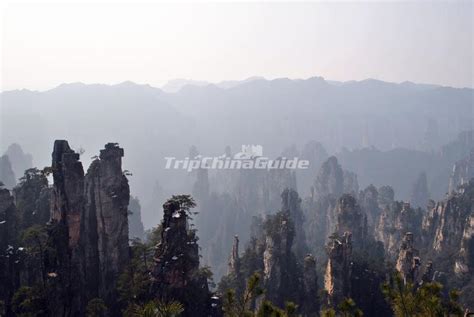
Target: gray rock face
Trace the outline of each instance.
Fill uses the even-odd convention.
[[[198,246],[195,239],[187,233],[188,224],[186,211],[182,209],[179,203],[175,202],[168,202],[163,205],[163,214],[161,241],[156,248],[155,257],[156,265],[153,274],[154,278],[160,289],[164,287],[175,289],[183,288],[192,278],[193,273],[196,273],[199,267],[199,263]],[[193,260],[192,263],[187,263],[183,260],[186,256]]]
[[[377,189],[373,185],[369,185],[369,186],[359,193],[359,203],[367,218],[368,229],[372,234],[382,211],[379,206],[379,197]]]
[[[426,209],[430,196],[428,188],[427,178],[426,173],[422,172],[418,177],[413,186],[413,187],[411,195],[410,200],[411,205],[415,208],[419,208]]]
[[[290,215],[286,212],[280,212],[266,218],[263,225],[264,229],[264,235],[262,238],[264,251],[263,252],[263,281],[264,287],[267,291],[265,298],[280,306],[284,305],[285,301],[291,300],[296,301],[302,292],[301,285],[295,282],[296,275],[291,276],[289,272],[296,273],[297,262],[295,255],[292,250],[293,243],[295,238],[295,227]]]
[[[465,225],[463,233],[461,242],[461,246],[458,259],[456,260],[454,270],[456,274],[466,274],[473,271],[474,267],[474,214],[471,213]]]
[[[375,241],[373,235],[368,232],[366,211],[372,212],[375,219],[379,211],[378,202],[378,194],[375,187],[370,186],[359,194],[363,208],[351,194],[343,194],[337,201],[336,207],[333,209],[332,216],[336,223],[334,232],[329,237],[329,242],[326,248],[328,259],[325,274],[325,288],[327,295],[325,301],[329,306],[337,309],[342,300],[348,297],[352,298],[365,313],[376,316],[385,316],[388,310],[383,295],[380,290],[380,286],[385,278],[384,263],[385,256],[382,243]]]
[[[294,252],[298,258],[303,258],[307,252],[308,248],[306,244],[306,238],[305,233],[303,228],[304,220],[304,216],[303,212],[301,208],[301,199],[296,191],[292,189],[285,189],[281,195],[282,202],[281,211],[288,213],[295,227],[295,241],[293,247]]]
[[[319,302],[318,298],[319,294],[318,281],[316,267],[316,259],[312,255],[308,254],[304,259],[303,270],[303,303],[302,310],[304,314],[310,315],[315,312],[319,311]]]
[[[352,194],[350,195],[356,196],[359,192],[359,186],[357,176],[357,174],[346,170],[344,170],[343,173],[343,193]]]
[[[8,156],[6,155],[2,155],[4,156],[0,156],[0,180],[7,189],[12,189],[16,184],[16,180],[15,175],[12,169],[11,162]]]
[[[400,249],[398,258],[396,264],[396,268],[398,272],[400,272],[405,283],[409,281],[415,283],[419,282],[421,277],[420,272],[421,261],[419,257],[419,252],[414,246],[414,238],[412,232],[407,232],[404,237]]]
[[[323,163],[317,176],[314,184],[315,198],[318,199],[331,195],[337,198],[343,193],[344,187],[344,174],[342,169],[338,162],[336,157],[333,156]]]
[[[355,198],[349,194],[345,194],[339,199],[334,212],[335,216],[337,220],[335,231],[339,236],[343,236],[347,232],[351,232],[354,239],[359,244],[364,242],[367,236],[367,222],[365,214],[362,211]]]
[[[461,190],[450,195],[444,200],[437,203],[425,216],[422,224],[424,239],[427,248],[433,251],[434,256],[439,256],[451,254],[453,262],[454,270],[455,274],[465,274],[471,271],[474,264],[472,258],[473,246],[474,228],[474,212],[472,200],[474,184],[471,182],[463,185]]]
[[[124,154],[124,150],[113,143],[108,143],[100,153],[100,157],[91,163],[85,178],[85,189],[86,199],[84,220],[88,220],[89,225],[85,224],[83,235],[94,238],[88,239],[91,245],[97,245],[99,260],[99,275],[100,279],[99,294],[108,303],[114,303],[116,281],[120,273],[125,269],[129,262],[129,254],[128,209],[130,193],[127,177],[123,175],[121,161]],[[87,248],[89,244],[85,243],[84,247]],[[97,241],[90,241],[95,239],[96,234]]]
[[[129,217],[128,215],[129,225],[129,239],[133,239],[137,238],[143,240],[145,237],[145,232],[144,227],[141,216],[141,206],[138,197],[131,197],[130,202],[128,207],[129,211]]]
[[[337,201],[334,197],[325,197],[318,200],[306,199],[304,202],[305,220],[304,227],[307,240],[307,244],[313,254],[320,256],[324,256],[325,252],[325,245],[329,236],[334,232],[336,224],[336,220],[334,215],[334,211]]]
[[[452,194],[457,190],[458,186],[468,183],[470,179],[474,178],[474,149],[470,152],[469,156],[464,159],[459,161],[454,164],[452,173],[450,177],[448,193]]]
[[[296,232],[290,212],[286,210],[256,220],[253,225],[251,242],[247,246],[241,258],[237,258],[237,240],[234,240],[234,245],[229,264],[229,273],[218,288],[223,292],[227,289],[234,288],[238,294],[243,295],[246,288],[245,281],[255,272],[261,272],[265,291],[263,300],[268,300],[282,308],[288,300],[299,304],[299,310],[304,314],[312,315],[319,310],[318,291],[318,283],[315,258],[308,254],[300,258],[295,255],[294,246]]]
[[[461,197],[457,196],[452,196],[446,200],[438,202],[435,207],[427,213],[423,220],[423,229],[425,233],[429,238],[430,242],[430,247],[438,253],[447,252],[455,248],[459,248],[462,238],[465,225],[471,223],[467,220],[471,211],[461,207],[460,200]]]
[[[422,217],[421,213],[411,207],[409,203],[399,202],[394,202],[385,206],[380,217],[376,228],[375,235],[376,240],[383,242],[385,250],[389,258],[395,260],[398,256],[399,250],[403,237],[408,231],[421,236],[420,232]]]
[[[433,281],[435,271],[434,270],[432,261],[428,261],[425,267],[424,274],[423,272],[422,278],[422,282],[425,283],[429,283]]]
[[[294,229],[293,225],[288,218],[280,214],[282,216],[277,216],[272,220],[272,229],[267,231],[265,237],[265,250],[263,254],[264,272],[264,283],[268,289],[274,290],[277,294],[286,281],[282,281],[282,276],[286,266],[285,260],[289,260],[291,257],[291,252],[294,236]]]
[[[204,168],[201,168],[196,171],[196,180],[193,186],[192,195],[196,198],[198,202],[202,202],[206,201],[209,197],[210,191],[210,186],[209,182],[208,169]]]
[[[154,259],[155,263],[152,273],[153,283],[153,291],[157,299],[176,300],[183,304],[186,308],[183,316],[205,316],[210,308],[207,278],[199,273],[199,247],[197,243],[197,238],[194,230],[188,230],[188,214],[179,201],[173,200],[168,200],[163,206],[164,213],[162,223],[161,241],[156,247]]]
[[[345,297],[349,297],[351,292],[352,258],[352,238],[351,233],[347,232],[339,239],[333,239],[328,246],[328,259],[324,279],[324,286],[328,296],[328,305],[333,306],[337,305]]]
[[[243,169],[234,170],[216,170],[212,190],[208,196],[208,175],[207,170],[196,170],[197,179],[194,188],[193,198],[194,196],[198,204],[199,214],[195,217],[196,225],[199,229],[200,245],[202,249],[203,263],[213,268],[214,277],[217,281],[226,273],[228,257],[234,235],[239,235],[241,245],[246,245],[250,236],[249,229],[251,225],[253,216],[271,214],[280,209],[282,200],[281,194],[286,188],[295,189],[296,185],[295,171],[290,169],[255,170]]]
[[[116,145],[109,143],[100,154],[100,159],[96,159],[89,168],[87,175],[85,175],[78,154],[71,149],[66,141],[60,140],[55,142],[53,154],[52,170],[54,183],[52,193],[52,227],[51,232],[57,253],[58,271],[62,283],[61,287],[64,292],[74,294],[74,302],[64,304],[65,309],[82,315],[82,310],[90,299],[97,297],[102,298],[113,311],[116,301],[115,285],[119,274],[125,268],[129,261],[128,234],[128,217],[129,189],[128,182],[121,169],[121,159],[124,151]],[[63,243],[64,238],[68,244]]]
[[[379,208],[383,209],[386,207],[391,205],[394,201],[394,191],[392,187],[388,186],[381,186],[378,190],[378,202]]]
[[[57,140],[54,144],[54,148],[52,156],[52,165],[54,186],[53,186],[52,209],[51,215],[53,220],[64,225],[67,229],[68,235],[68,245],[70,249],[76,249],[78,245],[80,237],[81,217],[84,212],[85,201],[84,196],[84,172],[82,164],[79,160],[79,154],[75,153],[69,146],[68,142],[64,140]]]
[[[336,157],[332,156],[327,161],[323,163],[317,176],[315,181],[311,198],[305,201],[305,228],[307,233],[308,245],[312,247],[312,252],[319,255],[330,235],[336,231],[339,210],[337,205],[342,195],[346,194],[354,196],[358,194],[358,189],[357,176],[353,173],[343,170],[339,164]]]
[[[305,144],[300,153],[301,159],[309,161],[309,166],[307,170],[297,170],[298,186],[301,194],[305,196],[308,194],[308,189],[310,189],[314,182],[314,178],[322,164],[329,157],[326,150],[321,143],[313,140]]]
[[[250,170],[242,169],[238,171],[237,182],[234,189],[237,193],[237,202],[247,214],[247,216],[257,214],[264,215],[272,213],[280,207],[281,195],[284,189],[289,188],[296,190],[296,175],[294,171],[289,169],[273,169],[268,171],[262,170]],[[277,158],[275,161],[280,162]]]
[[[238,235],[234,236],[234,240],[232,248],[232,251],[229,259],[228,268],[228,274],[232,274],[237,277],[240,275],[240,267],[239,246],[239,240]]]
[[[24,174],[25,171],[33,167],[33,159],[31,154],[24,153],[24,152],[20,145],[16,143],[10,145],[5,153],[10,159],[12,166],[14,174],[18,177]]]
[[[82,251],[80,243],[81,237],[81,218],[84,212],[85,201],[84,196],[84,173],[82,164],[79,160],[79,155],[73,151],[65,140],[57,140],[54,144],[52,159],[53,184],[51,206],[51,221],[49,232],[52,247],[55,251],[55,259],[46,270],[57,274],[57,285],[55,291],[58,295],[52,304],[53,310],[52,315],[64,315],[69,311],[73,314],[81,314],[86,301],[84,276]],[[74,294],[73,299],[68,299],[67,294]]]

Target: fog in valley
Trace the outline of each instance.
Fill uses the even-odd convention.
[[[362,81],[334,82],[319,77],[297,80],[283,78],[271,80],[256,77],[249,80],[213,84],[182,81],[175,92],[166,92],[159,88],[127,82],[116,85],[83,84],[79,83],[65,84],[44,92],[17,90],[2,93],[2,151],[7,152],[9,144],[19,144],[24,152],[32,155],[31,166],[42,168],[50,165],[52,146],[55,139],[66,139],[81,156],[85,169],[104,144],[117,141],[125,150],[123,168],[132,174],[129,178],[132,195],[139,199],[144,227],[150,229],[160,222],[162,204],[171,194],[204,192],[205,197],[196,197],[199,209],[207,199],[212,206],[197,217],[198,229],[205,234],[210,219],[224,223],[223,232],[206,240],[202,241],[203,247],[220,248],[226,258],[233,234],[247,231],[249,221],[236,221],[225,217],[246,217],[250,222],[251,216],[272,213],[279,209],[281,191],[288,186],[296,190],[302,198],[309,197],[321,164],[333,155],[344,170],[354,174],[355,193],[371,185],[378,187],[388,185],[394,189],[396,200],[411,201],[416,181],[424,172],[427,176],[426,200],[417,203],[424,209],[429,199],[440,200],[448,191],[449,179],[454,163],[468,156],[473,143],[472,129],[473,117],[473,90],[403,82],[399,84],[369,79]],[[258,173],[236,170],[209,170],[204,177],[200,173],[165,168],[167,156],[183,159],[192,153],[210,157],[224,155],[228,146],[232,154],[240,152],[242,145],[262,145],[264,155],[270,158],[285,157],[299,157],[310,161],[309,169],[276,174],[264,171]],[[25,168],[14,158],[11,163],[17,180]]]
[[[145,316],[224,317],[469,316],[474,313],[474,143],[473,10],[471,2],[406,2],[212,3],[99,3],[66,5],[40,3],[0,5],[2,24],[0,115],[0,317],[130,317]]]

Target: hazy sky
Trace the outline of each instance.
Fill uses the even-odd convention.
[[[471,1],[431,2],[379,2],[253,3],[166,3],[116,4],[109,2],[77,4],[72,3],[62,4],[47,3],[21,4],[3,1],[2,12],[1,70],[3,90],[24,88],[45,90],[64,82],[107,83],[113,84],[128,80],[160,86],[170,79],[185,78],[215,82],[230,79],[242,79],[252,76],[303,78],[319,76],[334,80],[345,80],[373,78],[397,82],[408,81],[441,84],[458,87],[473,87],[473,6]]]

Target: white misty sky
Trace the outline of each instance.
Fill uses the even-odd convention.
[[[2,90],[26,88],[37,90],[49,89],[65,82],[103,83],[112,84],[128,80],[160,86],[170,79],[183,78],[215,82],[230,79],[243,79],[257,74],[270,79],[279,77],[302,78],[321,76],[333,80],[359,80],[371,78],[397,82],[407,81],[439,84],[457,87],[473,87],[473,5],[471,1],[367,2],[265,3],[141,3],[123,2],[119,4],[108,1],[79,3],[25,3],[2,0],[1,67]]]

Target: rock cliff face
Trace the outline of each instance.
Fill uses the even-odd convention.
[[[71,149],[66,141],[58,140],[54,146],[52,167],[54,184],[52,191],[51,221],[50,230],[52,245],[58,257],[50,269],[56,270],[59,277],[58,290],[64,294],[62,303],[58,303],[58,314],[65,313],[82,314],[88,301],[96,297],[102,298],[113,313],[117,309],[115,287],[119,273],[125,268],[129,261],[127,208],[129,201],[129,189],[128,182],[121,169],[121,159],[124,150],[109,142],[101,152],[99,158],[92,162],[86,176],[78,155]]]
[[[381,186],[378,190],[378,202],[379,208],[383,209],[386,207],[391,205],[394,201],[394,191],[392,187],[388,186]]]
[[[364,312],[372,316],[386,315],[389,310],[380,288],[385,278],[384,261],[385,257],[383,243],[375,241],[374,236],[368,233],[367,217],[365,212],[371,212],[375,219],[378,212],[378,193],[374,186],[370,186],[359,194],[364,207],[360,206],[357,200],[350,194],[343,194],[338,200],[332,216],[336,221],[335,229],[329,238],[330,242],[327,247],[328,260],[325,273],[325,288],[327,295],[326,304],[336,308],[345,297],[351,297]]]
[[[314,182],[314,178],[322,164],[328,157],[327,151],[322,144],[314,140],[309,142],[304,145],[299,156],[301,159],[309,161],[309,165],[308,169],[304,170],[297,170],[298,187],[303,190],[299,193],[306,195],[308,194],[308,190],[310,189]]]
[[[239,169],[235,178],[236,182],[233,186],[232,192],[237,193],[237,203],[248,216],[252,216],[257,214],[262,216],[273,212],[280,207],[281,199],[281,193],[287,188],[296,189],[296,176],[294,170],[288,169],[257,170]],[[279,157],[274,161],[279,163]]]
[[[316,266],[316,259],[312,255],[308,254],[304,259],[303,268],[303,285],[302,312],[306,315],[310,316],[319,310],[320,303],[319,302],[319,295],[318,280]]]
[[[461,243],[461,247],[458,258],[455,263],[454,271],[458,274],[463,274],[472,273],[474,268],[474,214],[470,213],[472,214],[469,216],[463,232]]]
[[[294,247],[295,241],[295,228],[292,218],[290,209],[266,216],[265,219],[256,218],[251,230],[253,237],[240,258],[237,251],[238,240],[234,239],[234,244],[229,263],[229,274],[223,278],[218,288],[222,291],[231,288],[235,289],[238,294],[242,295],[245,288],[244,281],[257,271],[261,274],[265,291],[264,298],[283,308],[286,301],[292,301],[299,304],[298,312],[304,313],[313,313],[319,311],[317,275],[315,258],[308,254],[300,258],[295,255]]]
[[[344,297],[350,297],[351,291],[352,259],[352,237],[351,233],[347,232],[341,238],[332,240],[328,247],[328,259],[324,279],[324,286],[328,296],[328,305],[336,307]]]
[[[138,238],[142,240],[145,238],[145,233],[144,226],[142,221],[141,212],[141,206],[138,197],[131,197],[130,202],[128,207],[129,211],[129,217],[128,215],[129,223],[129,238],[132,239]]]
[[[247,243],[249,236],[248,228],[244,228],[245,225],[249,226],[252,218],[243,211],[237,203],[234,197],[228,194],[219,194],[213,193],[208,202],[200,206],[199,213],[195,218],[196,227],[199,228],[200,247],[202,248],[202,264],[213,268],[214,278],[218,280],[227,273],[228,268],[227,263],[234,236],[244,237],[243,243]]]
[[[210,192],[207,170],[197,171],[193,194],[197,194],[196,200],[198,204],[199,213],[196,217],[196,225],[200,231],[200,244],[202,248],[203,263],[212,267],[215,280],[219,279],[226,274],[228,254],[232,244],[233,236],[237,234],[240,238],[242,244],[246,244],[250,235],[249,230],[253,216],[263,216],[273,213],[281,208],[281,194],[286,188],[295,189],[296,185],[295,171],[290,169],[257,170],[237,169],[235,170],[218,170],[213,172],[213,185]]]
[[[434,273],[435,273],[432,261],[428,261],[425,267],[425,269],[421,278],[421,282],[424,283],[429,283],[433,281],[434,277]]]
[[[128,228],[128,209],[130,193],[127,177],[122,174],[122,158],[125,152],[117,144],[109,143],[100,152],[99,159],[94,160],[89,167],[85,180],[85,207],[83,217],[82,235],[84,239],[84,252],[93,256],[97,247],[99,266],[99,297],[103,298],[107,303],[113,304],[116,298],[115,287],[118,276],[126,267],[129,263]]]
[[[232,248],[232,251],[229,259],[228,268],[228,274],[231,274],[237,277],[240,275],[240,267],[239,246],[239,240],[238,235],[234,236],[234,240]]]
[[[367,237],[367,221],[365,215],[362,211],[355,198],[349,194],[345,194],[340,197],[334,211],[335,217],[337,220],[335,231],[339,236],[343,236],[347,232],[351,232],[353,238],[360,244],[364,243]]]
[[[4,156],[0,156],[0,182],[2,182],[7,189],[11,189],[15,186],[16,182],[15,174],[14,173],[12,169],[11,162],[8,156],[6,155],[2,155]]]
[[[357,176],[355,173],[345,170],[343,172],[343,193],[352,194],[350,195],[357,196],[359,192],[359,186]]]
[[[295,228],[290,216],[288,213],[280,212],[275,215],[267,218],[264,224],[265,237],[264,238],[263,267],[263,278],[264,286],[267,291],[266,298],[278,305],[282,306],[289,297],[295,299],[299,289],[299,285],[295,284],[294,277],[289,276],[288,272],[297,272],[297,267],[296,259],[292,249],[295,233]]]
[[[236,234],[234,238],[231,252],[228,261],[228,266],[227,275],[223,276],[220,282],[219,287],[219,292],[224,293],[228,288],[233,288],[237,293],[240,297],[242,295],[244,290],[249,267],[245,267],[245,262],[243,266],[242,263],[246,261],[239,255],[239,246],[240,242],[238,237]],[[260,252],[255,249],[257,249],[256,244],[253,240],[245,251],[247,255],[251,253],[255,255]],[[254,270],[257,269],[253,267],[249,270]]]
[[[163,206],[164,215],[161,225],[162,226],[161,241],[156,247],[155,257],[154,255],[155,265],[152,272],[153,282],[153,291],[157,299],[176,300],[183,304],[186,308],[184,316],[205,316],[209,313],[210,305],[210,298],[206,276],[200,274],[199,267],[199,248],[194,230],[189,230],[188,225],[188,216],[186,208],[179,199],[170,199]]]
[[[422,215],[419,210],[414,210],[409,203],[395,201],[390,204],[385,206],[379,219],[375,234],[376,240],[383,242],[385,250],[389,258],[393,260],[397,258],[402,239],[408,231],[420,236],[421,228]]]
[[[71,250],[76,249],[78,245],[80,236],[81,216],[84,211],[85,202],[84,195],[84,172],[82,164],[79,160],[79,154],[75,153],[69,146],[67,141],[63,140],[59,140],[54,142],[54,148],[52,158],[53,182],[54,180],[52,203],[52,220],[60,224],[64,225],[67,230],[68,236],[68,245]]]
[[[14,173],[17,177],[24,174],[25,171],[33,167],[33,158],[31,154],[25,153],[19,144],[15,143],[10,145],[5,153],[9,158],[12,164],[12,168]]]
[[[414,246],[414,238],[412,232],[407,232],[404,237],[400,249],[398,258],[396,264],[396,269],[401,275],[405,283],[410,282],[416,283],[420,281],[420,271],[421,261],[419,257],[419,252]]]
[[[332,196],[337,198],[344,193],[355,195],[357,195],[359,190],[357,175],[352,172],[343,170],[336,157],[332,156],[322,164],[315,181],[314,188],[315,199],[319,199],[323,197]]]
[[[450,177],[449,183],[449,187],[448,192],[451,194],[456,191],[458,186],[465,184],[469,182],[471,178],[474,178],[474,149],[470,152],[469,156],[464,159],[459,161],[454,164],[452,173]]]
[[[453,265],[455,274],[463,274],[469,272],[472,265],[473,243],[473,223],[474,207],[472,199],[474,196],[474,184],[472,180],[471,182],[463,184],[459,191],[451,194],[444,200],[437,203],[424,217],[422,226],[425,244],[427,249],[431,251],[433,257],[440,257],[449,258],[447,262]],[[453,259],[456,262],[452,263]],[[446,270],[449,268],[442,268]]]
[[[334,216],[334,211],[337,201],[336,197],[328,196],[315,200],[313,198],[305,199],[303,203],[303,207],[305,219],[304,228],[307,240],[307,244],[310,249],[310,251],[318,257],[325,256],[325,246],[329,235],[334,232],[336,224],[336,220]]]
[[[379,199],[378,190],[373,185],[369,185],[369,186],[359,193],[359,203],[367,218],[367,222],[368,230],[373,236],[374,230],[379,218],[382,211],[379,205]]]
[[[471,211],[463,205],[463,199],[462,195],[454,195],[444,201],[438,202],[434,208],[426,214],[423,220],[423,229],[425,234],[430,242],[430,247],[438,253],[444,252],[448,252],[454,248],[459,248],[465,225],[469,223],[469,216]]]
[[[338,162],[336,157],[332,156],[326,161],[322,165],[316,178],[314,185],[314,198],[317,200],[329,196],[333,196],[337,198],[343,193],[344,187],[344,173],[341,167]]]
[[[358,189],[357,176],[353,173],[343,170],[337,161],[336,157],[332,156],[326,161],[322,165],[317,176],[312,189],[312,196],[304,201],[305,223],[304,227],[307,235],[307,240],[311,251],[318,256],[325,256],[324,248],[329,236],[336,231],[336,225],[338,221],[338,213],[341,211],[337,205],[339,200],[343,194],[348,194],[355,198],[358,194]]]
[[[196,198],[198,202],[205,202],[208,198],[209,200],[210,188],[208,172],[208,169],[204,168],[199,168],[196,172],[196,180],[193,186],[192,195]]]
[[[412,191],[410,199],[410,204],[415,208],[419,208],[426,209],[430,196],[429,192],[428,187],[427,177],[425,172],[422,172],[418,177],[414,184],[413,185]]]
[[[52,158],[53,185],[51,207],[51,222],[49,229],[51,247],[55,252],[55,258],[47,267],[48,272],[52,272],[57,275],[54,293],[58,294],[51,306],[53,315],[81,315],[86,303],[84,272],[81,268],[82,260],[81,248],[79,244],[81,227],[81,217],[84,212],[85,201],[84,196],[84,173],[82,164],[79,160],[79,154],[75,153],[64,140],[59,140],[54,143]]]
[[[303,212],[301,208],[301,200],[298,194],[295,190],[291,189],[285,189],[281,195],[282,203],[281,210],[289,215],[294,225],[295,229],[295,241],[293,247],[294,252],[298,258],[303,258],[306,253],[307,255],[308,248],[306,244],[306,238],[305,233],[303,228],[304,222],[304,216]]]

